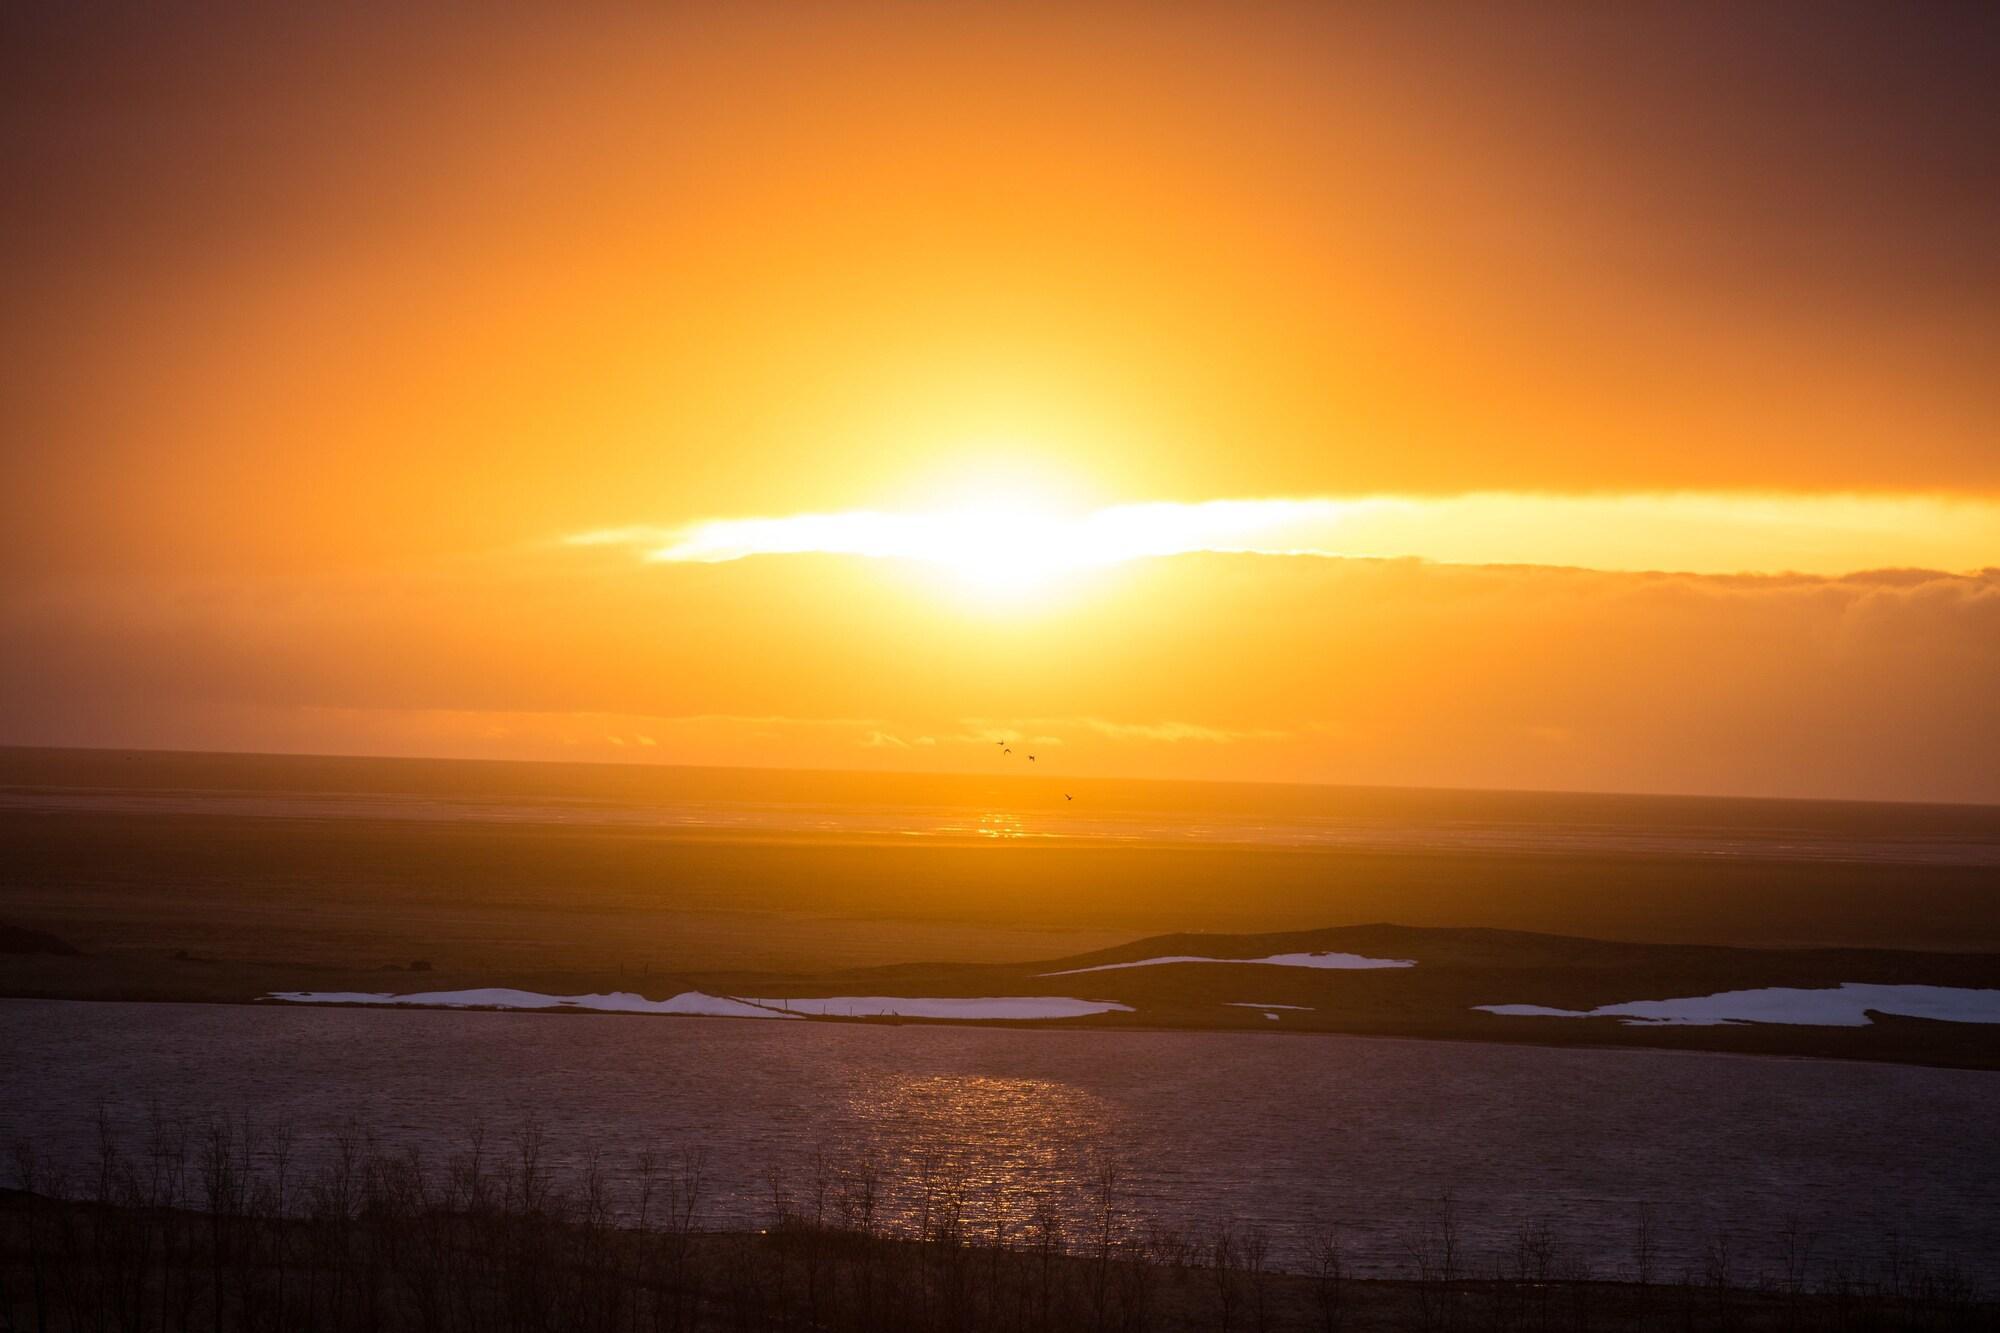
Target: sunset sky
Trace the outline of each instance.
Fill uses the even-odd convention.
[[[999,736],[1027,737],[1059,774],[2000,801],[2000,9],[1973,5],[1064,5],[911,3],[507,9],[11,6],[0,17],[0,742],[983,771]]]

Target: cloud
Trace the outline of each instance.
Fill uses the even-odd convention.
[[[1602,573],[1588,570],[1195,554],[1137,563],[1032,613],[979,617],[933,587],[896,582],[864,563],[822,557],[646,568],[619,560],[581,572],[560,561],[400,578],[159,580],[147,584],[39,583],[0,592],[0,741],[644,760],[677,763],[992,770],[995,737],[1027,739],[1064,773],[1231,779],[1999,800],[2000,570],[1968,575],[1893,569],[1836,577]]]
[[[1191,741],[1214,744],[1225,744],[1248,740],[1282,740],[1288,733],[1281,729],[1265,728],[1221,728],[1182,722],[1120,723],[1094,718],[1088,720],[1088,725],[1094,730],[1117,739],[1139,739],[1169,743]]]
[[[1245,741],[1283,740],[1289,733],[1281,729],[1265,728],[1226,728],[1172,720],[1140,721],[1120,721],[1099,717],[1071,717],[1067,718],[1039,718],[1020,720],[1014,726],[1070,731],[1084,730],[1113,740],[1164,743],[1196,742],[1210,744],[1227,744]],[[1039,736],[1038,740],[1061,743],[1058,738]]]
[[[1028,504],[982,504],[913,511],[858,510],[709,520],[680,527],[637,526],[584,532],[565,539],[572,546],[631,546],[656,563],[723,563],[759,556],[825,555],[910,561],[1032,580],[1141,559],[1201,553],[1338,558],[1415,558],[1454,564],[1562,566],[1617,571],[1670,571],[1712,574],[1799,571],[1830,577],[1881,564],[1917,564],[1956,569],[1978,569],[2000,553],[2000,502],[1929,495],[1773,495],[1692,492],[1587,495],[1489,492],[1441,497],[1374,496],[1237,499],[1116,505],[1077,513],[1040,510]]]

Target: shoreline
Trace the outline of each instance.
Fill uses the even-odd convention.
[[[1703,1057],[1930,1069],[1953,1073],[2000,1074],[2000,1054],[1986,1062],[1959,1062],[1824,1052],[1743,1051],[1712,1047],[1578,1040],[1533,1041],[1511,1035],[1437,1034],[1285,1028],[1215,1027],[1139,1022],[1107,1022],[1084,1018],[1024,1020],[1004,1019],[976,1020],[895,1016],[850,1017],[795,1014],[793,1019],[812,1024],[883,1029],[908,1027],[1116,1035],[1211,1035],[1221,1038],[1335,1039],[1353,1041],[1438,1044],[1660,1056]],[[290,1002],[261,996],[248,998],[72,996],[4,993],[0,1002],[125,1005],[176,1005],[306,1011],[316,1010],[359,1011],[413,1015],[470,1014],[633,1020],[763,1022],[767,1019],[724,1014],[626,1012],[568,1007],[521,1008],[487,1005],[411,1005],[341,1002]]]

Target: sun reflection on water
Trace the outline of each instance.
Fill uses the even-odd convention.
[[[980,837],[996,839],[1017,839],[1030,836],[1029,831],[1018,816],[1002,811],[990,811],[980,815],[975,828]]]
[[[867,1212],[878,1229],[909,1235],[951,1227],[978,1238],[1023,1240],[1048,1229],[1076,1237],[1105,1223],[1107,1167],[1115,1180],[1108,1197],[1112,1225],[1121,1235],[1137,1224],[1123,1192],[1118,1108],[1104,1098],[1065,1081],[970,1074],[870,1079],[853,1089],[829,1124],[835,1139],[820,1144],[772,1187],[804,1211],[821,1210],[852,1226]],[[838,1125],[852,1131],[848,1142],[840,1141]]]

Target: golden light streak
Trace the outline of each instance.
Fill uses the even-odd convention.
[[[632,527],[577,534],[572,544],[632,544],[651,562],[712,563],[775,555],[820,554],[909,561],[945,568],[975,587],[1019,591],[1066,574],[1135,560],[1205,552],[1307,557],[1412,558],[1452,564],[1529,565],[1710,574],[1791,572],[1831,576],[1894,566],[1970,571],[2000,562],[2000,502],[1925,496],[1686,493],[1572,496],[1488,492],[1444,498],[1380,496],[1247,499],[1119,504],[1075,513],[1016,500],[915,510],[856,510],[708,520],[676,528]]]

